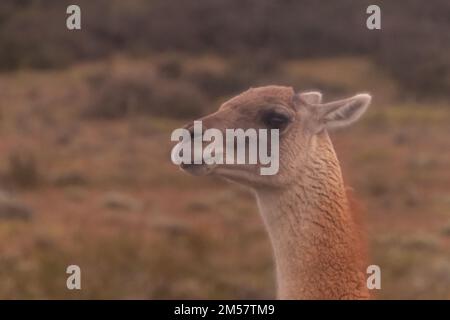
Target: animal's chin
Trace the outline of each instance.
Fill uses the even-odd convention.
[[[182,170],[192,175],[197,176],[203,176],[211,174],[214,168],[214,165],[200,164],[181,164],[180,167]]]

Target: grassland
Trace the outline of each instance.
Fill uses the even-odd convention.
[[[352,57],[291,61],[268,65],[265,71],[252,70],[252,65],[212,56],[154,56],[140,60],[117,57],[97,63],[82,64],[60,71],[20,71],[0,75],[0,186],[29,209],[32,216],[0,218],[0,298],[147,298],[274,298],[273,265],[270,246],[251,195],[246,190],[212,178],[195,179],[179,171],[170,161],[170,131],[196,116],[215,109],[221,101],[251,85],[274,83],[289,84],[299,89],[322,89],[327,99],[369,90],[374,96],[373,105],[362,121],[353,127],[331,134],[343,167],[345,179],[364,209],[371,248],[371,262],[382,267],[382,290],[377,294],[381,298],[450,298],[450,158],[449,137],[450,107],[447,101],[416,102],[400,91],[393,80],[365,57]],[[66,266],[76,264],[82,268],[82,291],[66,290]],[[187,101],[195,89],[195,101],[202,101],[200,107]]]

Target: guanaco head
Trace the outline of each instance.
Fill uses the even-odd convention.
[[[246,134],[250,128],[257,132],[256,140],[251,140],[248,134],[246,142],[257,144],[259,148],[267,143],[267,154],[273,156],[272,160],[277,162],[277,166],[274,174],[262,174],[262,169],[270,164],[262,162],[258,153],[256,163],[224,163],[212,163],[203,157],[202,161],[192,164],[181,164],[182,169],[194,175],[216,175],[254,188],[263,187],[283,187],[299,177],[308,162],[315,161],[313,156],[314,150],[322,139],[328,140],[327,129],[346,126],[356,121],[366,110],[371,100],[371,96],[367,94],[358,94],[350,98],[326,103],[322,103],[322,95],[318,92],[311,92],[295,93],[292,88],[280,86],[267,86],[250,89],[222,104],[218,111],[199,119],[202,127],[200,131],[194,132],[194,122],[185,126],[190,132],[190,140],[200,139],[200,143],[203,148],[211,147],[211,143],[215,140],[216,151],[208,154],[222,156],[225,160],[227,152],[234,151],[236,157],[239,146],[228,148],[227,129],[240,129]],[[250,157],[249,153],[256,151],[247,144],[246,161]],[[266,129],[267,137],[262,141],[260,133],[261,129]],[[276,128],[278,133],[277,139],[271,139],[271,132]],[[207,129],[214,129],[207,135]],[[217,136],[222,133],[223,140]]]

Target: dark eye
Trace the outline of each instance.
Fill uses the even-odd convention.
[[[283,130],[288,124],[290,120],[288,116],[287,115],[276,112],[269,112],[265,114],[264,114],[262,119],[264,124],[269,128],[272,129],[276,129]]]

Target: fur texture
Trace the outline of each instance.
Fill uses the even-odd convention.
[[[329,128],[345,126],[355,121],[363,114],[370,102],[370,95],[362,94],[346,99],[322,104],[322,96],[319,92],[295,93],[291,87],[269,86],[249,90],[224,103],[218,111],[201,119],[205,128],[216,128],[223,131],[227,128],[266,128],[261,113],[281,111],[289,117],[289,122],[280,132],[280,168],[278,174],[271,176],[259,176],[259,165],[206,165],[190,166],[183,169],[192,173],[216,175],[249,187],[255,192],[259,208],[272,243],[276,264],[278,296],[283,299],[365,299],[369,297],[366,281],[365,243],[360,235],[360,229],[350,210],[339,163],[327,131]]]

